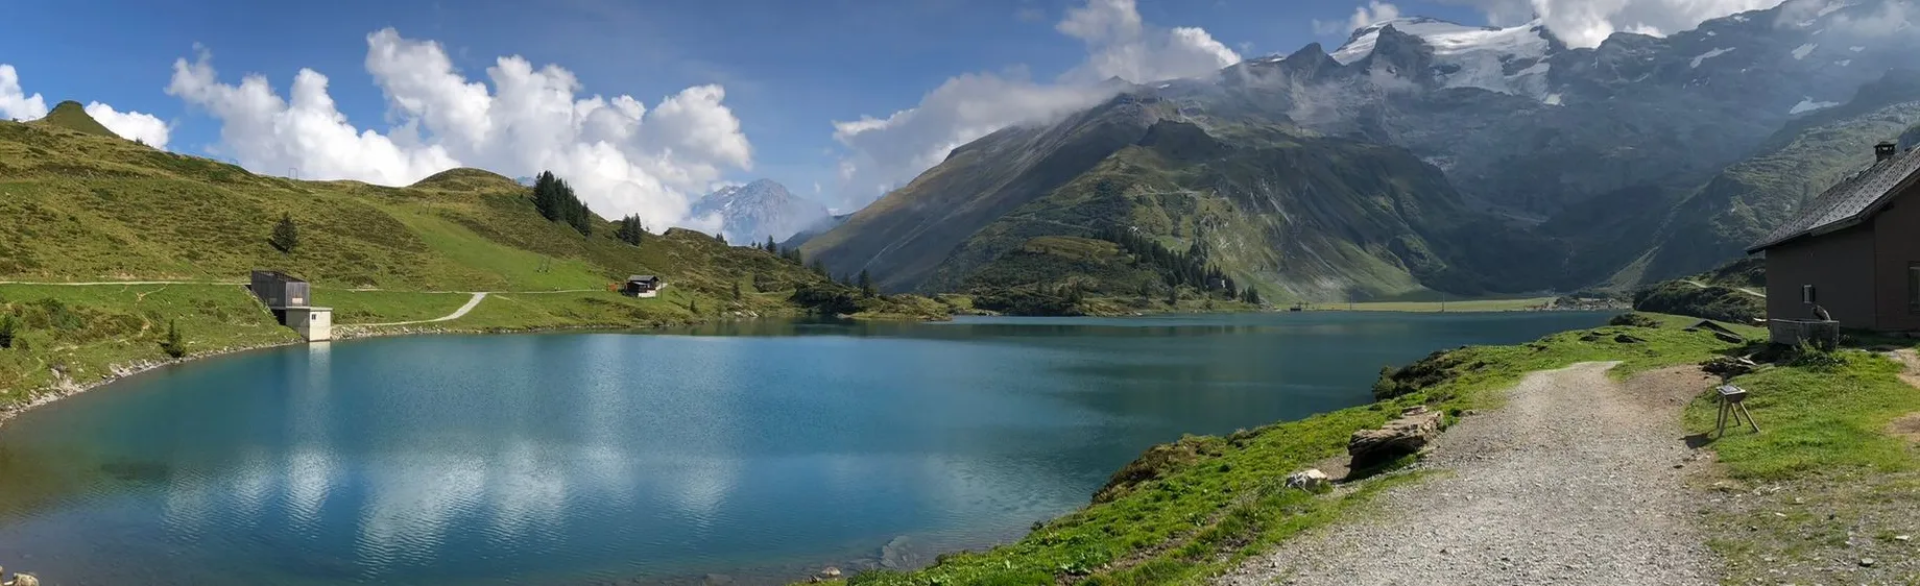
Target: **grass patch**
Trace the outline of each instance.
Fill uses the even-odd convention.
[[[298,338],[290,329],[282,327],[238,285],[163,285],[91,287],[0,285],[0,312],[13,316],[19,328],[12,348],[0,350],[0,407],[28,400],[30,390],[51,387],[68,381],[84,385],[110,376],[114,366],[143,361],[161,361],[169,358],[161,347],[169,322],[177,322],[187,356],[292,341]]]
[[[1714,537],[1709,544],[1729,562],[1728,582],[1920,584],[1920,550],[1912,540],[1920,531],[1920,455],[1911,439],[1895,436],[1889,426],[1897,419],[1920,411],[1920,391],[1900,380],[1901,365],[1877,353],[1843,348],[1830,360],[1799,360],[1734,379],[1733,383],[1751,391],[1746,403],[1763,432],[1730,426],[1727,435],[1709,444],[1718,455],[1725,478],[1714,482],[1714,505],[1707,519]],[[1688,406],[1685,423],[1704,438],[1713,428],[1718,405],[1705,396]]]
[[[1902,366],[1886,357],[1858,350],[1841,350],[1838,365],[1773,368],[1737,379],[1734,383],[1750,391],[1746,404],[1764,431],[1758,435],[1743,427],[1712,444],[1733,477],[1751,480],[1782,480],[1837,467],[1860,467],[1879,472],[1912,471],[1917,463],[1909,443],[1886,433],[1894,418],[1920,411],[1920,392],[1897,378]],[[1703,396],[1688,407],[1686,422],[1689,430],[1705,433],[1712,429],[1718,405],[1711,396]]]
[[[1285,474],[1343,454],[1351,432],[1380,425],[1407,406],[1426,405],[1448,412],[1494,407],[1502,393],[1528,373],[1592,361],[1621,361],[1615,375],[1697,361],[1739,349],[1706,333],[1683,330],[1693,319],[1655,315],[1662,328],[1616,326],[1557,334],[1527,345],[1465,348],[1445,353],[1447,365],[1429,384],[1382,403],[1324,414],[1222,437],[1191,437],[1153,450],[1117,474],[1092,505],[1039,526],[1021,541],[984,552],[946,555],[933,567],[913,572],[877,572],[858,575],[849,582],[880,585],[1034,584],[1184,584],[1197,582],[1298,533],[1340,518],[1388,486],[1417,480],[1405,474],[1390,474],[1371,480],[1352,493],[1317,496],[1281,487]],[[1615,340],[1625,333],[1643,342],[1623,343]],[[1758,328],[1733,327],[1744,334],[1758,334]]]

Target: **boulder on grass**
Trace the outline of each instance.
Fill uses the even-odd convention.
[[[1285,487],[1299,489],[1313,493],[1320,493],[1331,487],[1331,481],[1329,475],[1318,469],[1307,469],[1289,475],[1285,481]]]
[[[1421,408],[1417,408],[1377,429],[1357,431],[1350,437],[1348,451],[1351,458],[1350,468],[1357,471],[1372,468],[1421,451],[1440,433],[1442,413]]]

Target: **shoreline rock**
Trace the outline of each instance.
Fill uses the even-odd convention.
[[[1416,407],[1403,413],[1401,417],[1389,422],[1377,429],[1355,431],[1350,437],[1348,449],[1351,460],[1350,469],[1358,471],[1376,467],[1406,456],[1421,453],[1441,432],[1442,413],[1421,407]]]

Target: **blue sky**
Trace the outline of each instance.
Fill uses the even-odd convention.
[[[399,121],[368,63],[370,34],[392,27],[407,43],[436,44],[459,75],[481,82],[500,56],[522,55],[535,69],[552,63],[572,73],[581,86],[575,97],[630,95],[657,114],[662,98],[708,83],[725,88],[723,101],[752,150],[745,166],[726,147],[713,146],[710,160],[674,163],[697,172],[659,180],[664,191],[697,192],[696,180],[741,181],[767,176],[829,204],[866,200],[873,185],[849,186],[851,151],[866,147],[836,139],[836,121],[879,120],[915,107],[953,77],[973,73],[1045,88],[1089,63],[1089,54],[1120,40],[1071,37],[1056,26],[1091,0],[932,0],[848,1],[717,0],[702,2],[570,0],[537,3],[496,0],[281,2],[226,0],[183,2],[69,0],[13,3],[0,30],[0,63],[13,65],[26,95],[107,103],[117,110],[149,113],[168,123],[170,150],[232,158],[249,143],[223,140],[222,124],[234,118],[211,114],[206,104],[168,93],[178,59],[195,60],[197,46],[210,53],[219,84],[234,85],[246,74],[263,74],[276,95],[288,96],[295,73],[305,67],[327,76],[326,94],[353,129],[386,133]],[[1195,27],[1241,56],[1290,52],[1311,41],[1338,45],[1359,4],[1351,0],[1137,0],[1149,50],[1171,27]],[[1470,0],[1397,3],[1396,11],[1482,24],[1491,5]],[[476,157],[455,149],[447,156],[465,163]],[[903,169],[867,181],[900,181]],[[870,167],[884,163],[882,154],[860,160]],[[949,137],[964,139],[980,133],[971,129]],[[664,222],[671,211],[653,211]]]

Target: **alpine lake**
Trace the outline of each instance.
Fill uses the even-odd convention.
[[[1413,314],[1308,312],[1111,319],[965,318],[949,324],[750,322],[663,332],[400,337],[285,347],[204,360],[149,372],[29,412],[0,426],[0,562],[64,585],[449,584],[777,584],[800,581],[822,568],[918,567],[940,553],[1016,541],[1035,523],[1082,507],[1111,474],[1150,446],[1191,434],[1220,434],[1367,403],[1379,369],[1463,344],[1517,344],[1554,332],[1601,325],[1608,313]]]

